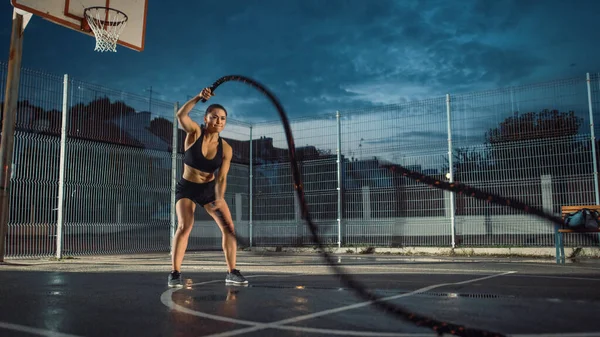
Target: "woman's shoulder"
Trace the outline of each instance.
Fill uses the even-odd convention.
[[[221,139],[223,152],[227,152],[231,153],[232,151],[232,146],[223,138],[219,138]]]

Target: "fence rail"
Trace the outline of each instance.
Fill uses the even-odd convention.
[[[509,208],[439,190],[396,174],[382,167],[382,163],[394,163],[442,179],[461,182],[493,193],[516,198],[559,215],[562,205],[598,204],[598,150],[594,120],[600,110],[600,75],[592,73],[585,77],[425,100],[291,120],[309,210],[324,243],[340,246],[552,246],[555,242],[552,224]],[[11,258],[169,251],[176,220],[173,202],[175,182],[181,177],[184,135],[173,116],[179,105],[119,91],[60,76],[22,69],[10,193],[10,210],[5,255]],[[312,244],[311,234],[303,219],[292,179],[284,130],[278,121],[252,124],[230,118],[222,137],[233,146],[234,156],[226,195],[242,245],[262,246],[267,245],[299,246]],[[198,210],[188,249],[221,249],[221,233],[208,215]],[[584,236],[568,236],[567,245],[589,245]],[[63,105],[67,114],[66,138],[60,139]],[[6,64],[2,64],[0,74],[6,78]],[[63,148],[65,166],[60,166]]]

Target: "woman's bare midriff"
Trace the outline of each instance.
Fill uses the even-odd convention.
[[[209,173],[203,172],[188,166],[184,164],[184,169],[182,177],[186,180],[197,183],[206,183],[212,181],[215,177],[213,173]]]
[[[184,169],[182,177],[186,180],[197,183],[206,183],[212,181],[215,177],[213,173],[209,173],[201,171],[184,164]],[[187,135],[185,140],[186,144],[186,151],[199,139],[193,139],[191,135]]]

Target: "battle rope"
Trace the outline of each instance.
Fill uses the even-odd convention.
[[[318,235],[316,226],[312,221],[305,198],[300,171],[297,163],[294,140],[287,116],[282,106],[276,97],[262,85],[247,77],[239,75],[230,75],[219,78],[210,88],[213,92],[222,84],[229,81],[243,82],[258,90],[270,100],[278,112],[282,121],[288,145],[290,165],[303,216],[309,226],[313,240],[317,245],[323,257],[344,284],[350,288],[361,297],[372,302],[378,308],[420,326],[429,328],[441,335],[447,333],[459,336],[504,336],[499,333],[471,328],[461,325],[438,320],[419,314],[411,312],[406,309],[381,300],[378,296],[370,292],[350,275],[345,273],[341,267],[337,265],[329,253],[327,253]],[[414,171],[408,170],[400,166],[391,164],[381,166],[393,172],[397,172],[408,178],[427,184],[433,187],[459,193],[463,193],[475,198],[522,210],[526,212],[549,220],[560,225],[564,224],[562,219],[547,213],[537,208],[529,206],[519,201],[487,193],[466,185],[441,181]],[[207,102],[203,98],[201,102]]]

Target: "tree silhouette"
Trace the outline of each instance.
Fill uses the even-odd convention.
[[[172,142],[173,130],[173,123],[170,121],[162,117],[158,117],[151,120],[149,130],[164,141],[169,144]]]
[[[486,141],[490,144],[498,144],[507,142],[569,136],[576,135],[581,124],[581,118],[576,117],[574,111],[570,111],[567,113],[561,113],[557,110],[549,110],[545,109],[540,112],[529,112],[521,115],[517,114],[513,117],[508,117],[497,127],[489,130],[486,134]]]
[[[491,161],[489,147],[485,146],[484,147],[464,148],[458,148],[453,151],[453,176],[455,181],[464,181],[476,179],[476,176],[489,171]]]
[[[140,147],[146,147],[142,142],[131,137],[117,125],[116,120],[122,118],[135,114],[135,109],[120,101],[111,102],[108,97],[100,97],[86,104],[80,103],[71,107],[69,111],[69,126],[68,130],[69,136],[89,140]]]
[[[135,109],[127,105],[124,102],[120,101],[111,102],[108,97],[101,97],[92,101],[80,109],[86,112],[87,118],[95,120],[111,120],[118,117],[130,115],[135,113]]]
[[[576,116],[574,110],[567,113],[547,109],[539,112],[531,112],[506,118],[498,127],[490,129],[486,134],[486,142],[489,146],[490,151],[489,156],[495,169],[494,175],[498,178],[507,179],[530,178],[538,178],[543,174],[549,174],[555,176],[564,176],[573,173],[573,162],[585,162],[590,160],[577,157],[586,144],[577,140],[576,136],[583,120]]]

